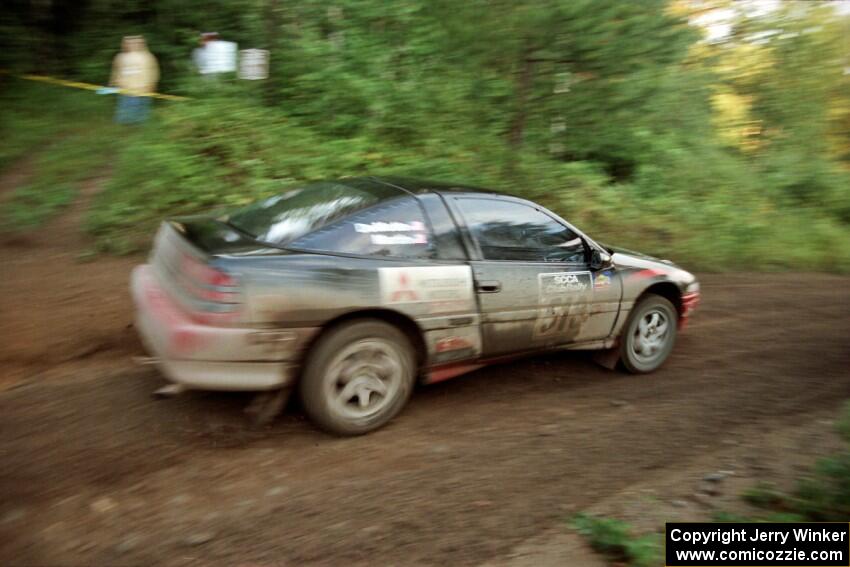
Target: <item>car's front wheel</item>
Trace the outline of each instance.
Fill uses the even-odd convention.
[[[621,362],[628,371],[634,373],[646,373],[654,371],[663,364],[671,352],[675,342],[677,329],[677,311],[671,302],[665,298],[654,294],[649,294],[639,301],[635,306],[620,338]]]
[[[329,432],[341,435],[360,435],[379,428],[399,413],[409,398],[413,388],[416,369],[414,352],[409,340],[399,329],[382,321],[369,319],[345,323],[327,332],[312,349],[307,359],[300,387],[301,396],[305,411],[317,426]]]

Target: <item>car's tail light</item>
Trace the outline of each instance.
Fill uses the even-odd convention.
[[[187,254],[183,258],[182,264],[183,286],[195,300],[193,304],[196,308],[189,314],[192,318],[201,323],[213,325],[227,325],[240,321],[243,307],[239,277],[220,268],[207,264],[196,258]]]

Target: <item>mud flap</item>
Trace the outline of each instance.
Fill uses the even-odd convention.
[[[258,427],[270,424],[277,416],[281,414],[292,392],[292,386],[280,389],[268,391],[258,393],[244,411],[247,414],[252,425]]]
[[[166,399],[175,397],[183,393],[186,389],[183,385],[171,383],[162,387],[158,389],[152,393],[153,397],[157,399]]]
[[[620,353],[618,347],[608,349],[595,351],[593,355],[594,361],[601,366],[611,370],[615,369],[620,359]]]

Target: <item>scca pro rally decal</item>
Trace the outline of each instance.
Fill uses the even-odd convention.
[[[566,340],[576,336],[589,317],[594,282],[591,273],[586,272],[563,272],[539,274],[538,278],[540,306],[534,328],[534,338],[558,337]]]
[[[437,266],[433,267],[422,267],[378,268],[382,305],[392,305],[406,303],[426,303],[430,312],[461,311],[474,309],[474,299],[472,291],[472,275],[470,266]]]
[[[541,297],[546,296],[560,295],[585,292],[592,289],[590,272],[557,272],[559,273],[538,274]]]

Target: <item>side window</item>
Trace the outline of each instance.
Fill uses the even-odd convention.
[[[528,205],[495,199],[477,198],[458,198],[456,201],[473,236],[477,241],[484,259],[545,262],[585,262],[585,250],[583,240],[570,229],[544,213]]]
[[[310,233],[294,241],[291,246],[299,249],[375,256],[409,258],[430,258],[432,249],[429,233],[422,210],[417,201],[411,197],[403,197],[389,200],[349,216]]]
[[[430,221],[430,225],[437,258],[447,260],[467,260],[467,254],[461,242],[455,222],[450,215],[442,197],[434,193],[419,194],[419,199]]]

